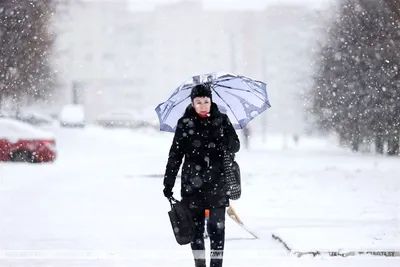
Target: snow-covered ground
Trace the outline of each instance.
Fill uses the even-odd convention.
[[[151,131],[109,130],[92,127],[81,129],[53,129],[56,136],[59,156],[55,164],[0,164],[0,266],[97,266],[194,266],[189,246],[180,246],[175,242],[167,214],[170,207],[162,193],[162,178],[172,134]],[[226,248],[224,266],[400,266],[400,258],[357,256],[342,258],[324,256],[299,258],[287,252],[282,244],[272,238],[272,234],[279,235],[293,251],[324,250],[400,250],[400,208],[399,204],[400,182],[399,178],[400,168],[399,159],[367,155],[355,155],[336,147],[334,142],[304,138],[297,147],[289,141],[284,150],[281,136],[267,136],[266,144],[254,137],[249,151],[242,149],[237,158],[242,170],[243,190],[242,199],[231,202],[245,225],[260,237],[256,240],[228,218],[226,228]],[[179,195],[179,185],[174,189],[175,195]]]

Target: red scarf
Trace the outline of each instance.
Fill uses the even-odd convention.
[[[202,114],[198,113],[198,116],[202,118],[206,118],[210,116],[209,115],[208,113],[206,114]]]

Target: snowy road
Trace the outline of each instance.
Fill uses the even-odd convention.
[[[162,194],[162,181],[157,175],[163,174],[171,135],[161,135],[153,132],[139,133],[88,128],[74,130],[56,129],[59,157],[54,164],[35,165],[23,164],[0,164],[0,266],[97,266],[194,266],[189,247],[177,245],[173,238],[167,214],[170,206]],[[280,244],[272,240],[271,233],[279,228],[292,228],[313,229],[324,227],[350,227],[373,229],[374,238],[379,238],[391,245],[399,245],[399,209],[398,198],[400,187],[398,176],[400,169],[397,160],[368,156],[358,157],[323,145],[312,143],[282,151],[275,146],[276,140],[270,140],[268,151],[259,147],[249,152],[243,151],[238,157],[243,172],[244,190],[242,199],[232,203],[245,224],[260,236],[260,240],[254,240],[231,220],[227,221],[227,237],[225,266],[367,266],[398,266],[400,260],[364,257],[325,260],[317,259],[299,259],[287,253]],[[333,245],[326,240],[322,245]],[[177,186],[173,192],[179,192]]]

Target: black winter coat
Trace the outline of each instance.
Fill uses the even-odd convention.
[[[184,158],[181,179],[181,192],[182,202],[186,203],[191,207],[210,208],[225,207],[229,206],[229,201],[226,191],[227,191],[223,169],[223,150],[224,146],[230,153],[235,153],[239,151],[240,147],[239,139],[227,115],[220,112],[216,104],[212,103],[209,117],[205,118],[199,117],[191,105],[187,108],[183,117],[179,119],[170,151],[164,179],[164,186],[172,189],[174,185],[177,174]]]

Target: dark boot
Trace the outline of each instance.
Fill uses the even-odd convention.
[[[206,262],[205,258],[203,261],[203,259],[199,260],[200,259],[195,259],[195,267],[206,267]]]
[[[195,267],[206,267],[206,266],[205,250],[201,249],[199,250],[192,250],[194,258],[195,263]]]

